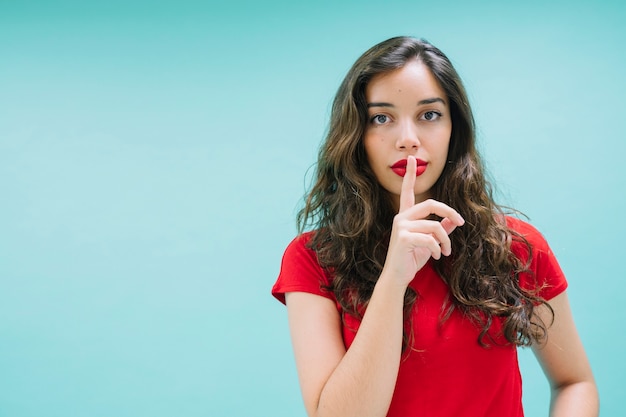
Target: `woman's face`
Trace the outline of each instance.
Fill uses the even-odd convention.
[[[448,98],[428,67],[413,59],[400,69],[373,77],[366,88],[366,97],[369,117],[364,136],[364,145],[369,163],[379,183],[390,193],[397,209],[408,154],[415,156],[418,163],[415,189],[416,203],[431,197],[431,189],[441,174],[446,164],[452,126]]]

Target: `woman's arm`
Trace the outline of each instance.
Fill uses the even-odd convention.
[[[287,293],[286,298],[290,329],[300,384],[306,410],[309,416],[337,416],[344,417],[385,416],[390,404],[399,367],[402,345],[403,301],[404,289],[398,286],[389,285],[381,278],[377,284],[361,324],[353,342],[347,352],[343,343],[340,317],[335,304],[330,299],[307,293]]]
[[[309,416],[322,417],[382,417],[386,415],[393,395],[400,362],[402,346],[404,295],[407,287],[417,272],[432,257],[438,259],[443,255],[451,255],[451,245],[448,235],[465,221],[457,212],[445,204],[431,200],[415,204],[414,186],[416,175],[416,159],[409,155],[401,191],[399,212],[394,219],[388,251],[383,270],[376,284],[353,343],[347,351],[343,343],[340,316],[333,301],[317,295],[295,292],[286,295],[289,323],[303,399]],[[441,222],[425,219],[431,214],[436,214],[442,218]]]
[[[557,417],[594,417],[599,415],[599,402],[598,393],[589,362],[575,326],[567,294],[564,292],[548,302],[554,311],[554,322],[547,332],[547,342],[534,346],[533,350],[552,386],[551,417]],[[546,325],[550,324],[552,317],[546,306],[540,306],[537,313]]]

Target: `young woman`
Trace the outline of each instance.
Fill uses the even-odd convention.
[[[591,369],[575,327],[566,294],[567,281],[542,234],[525,222],[508,215],[494,202],[475,145],[474,121],[465,91],[456,71],[443,53],[425,41],[402,36],[382,42],[363,54],[348,72],[334,100],[329,131],[319,155],[316,180],[298,217],[300,235],[287,247],[272,294],[287,305],[290,328],[304,405],[309,416],[401,416],[508,417],[523,416],[517,346],[532,346],[552,386],[551,416],[597,416],[598,396]]]

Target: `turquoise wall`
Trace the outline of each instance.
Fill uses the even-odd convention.
[[[356,57],[372,44],[401,33],[427,38],[450,56],[466,83],[476,113],[481,145],[501,203],[520,208],[547,237],[567,274],[574,313],[600,387],[604,415],[623,415],[624,336],[626,277],[622,269],[626,178],[620,163],[626,151],[625,131],[626,3],[593,1],[527,2],[321,1],[308,3],[236,1],[220,3],[113,0],[105,2],[51,1],[0,2],[0,417],[137,416],[303,416],[284,308],[268,294],[277,274],[283,249],[295,234],[294,217],[304,190],[305,178],[325,129],[330,102],[342,77]],[[547,415],[548,386],[531,353],[521,353],[527,416]]]

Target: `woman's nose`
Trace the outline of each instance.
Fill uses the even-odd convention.
[[[421,145],[420,142],[417,127],[414,123],[410,122],[405,122],[400,125],[398,135],[396,142],[397,149],[407,150],[408,149],[417,149]]]

